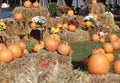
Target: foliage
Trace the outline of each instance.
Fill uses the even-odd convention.
[[[52,2],[54,3],[49,3],[49,9],[48,7],[51,17],[55,17],[56,15],[57,10],[57,6],[56,3]]]
[[[33,42],[29,42],[26,44],[27,50],[28,48],[29,53],[32,53],[33,52],[32,47],[36,44]]]

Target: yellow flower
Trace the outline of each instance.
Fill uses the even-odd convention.
[[[0,30],[2,30],[6,29],[6,24],[4,22],[0,21]]]
[[[50,31],[50,33],[59,33],[60,29],[55,27],[52,27]]]

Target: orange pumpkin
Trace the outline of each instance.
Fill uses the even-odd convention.
[[[110,63],[114,61],[114,55],[111,53],[105,53],[105,55]]]
[[[106,42],[105,41],[105,38],[101,37],[100,39],[99,37],[99,42],[102,43]]]
[[[61,23],[57,23],[56,27],[60,29],[64,28],[63,27]]]
[[[1,50],[0,55],[0,61],[5,63],[9,63],[10,62],[14,59],[13,52],[7,49],[3,49],[5,50]]]
[[[62,54],[60,55],[68,56],[69,55],[71,51],[71,47],[65,42],[65,43],[59,45],[58,49],[58,53]]]
[[[29,54],[29,52],[27,48],[25,48],[24,50],[23,48],[23,53],[27,55]]]
[[[104,54],[94,54],[91,56],[90,57],[88,61],[88,69],[89,73],[98,75],[99,74],[100,75],[108,73],[110,68],[110,64],[107,58]]]
[[[105,53],[105,50],[102,48],[96,48],[92,50],[92,54],[96,54],[101,53],[101,54]]]
[[[26,43],[22,41],[21,41],[17,43],[21,48],[22,49],[26,49]]]
[[[113,70],[115,74],[120,74],[120,60],[116,60],[113,65]]]
[[[30,0],[26,0],[23,5],[24,5],[25,8],[30,8],[32,6],[32,2]]]
[[[15,13],[14,18],[15,20],[19,21],[23,19],[23,17],[22,13]]]
[[[7,48],[13,52],[15,58],[19,58],[22,57],[22,48],[17,44],[12,44],[14,45],[9,45]]]
[[[114,50],[119,50],[120,48],[120,44],[118,40],[111,42],[112,45]]]
[[[87,67],[88,62],[89,58],[87,57],[85,57],[82,62],[82,65],[86,67]]]
[[[33,23],[30,23],[30,28],[34,29],[37,28],[37,24],[35,22],[31,22]]]
[[[69,10],[67,13],[67,15],[71,17],[74,16],[74,11],[73,10]]]
[[[74,25],[69,25],[68,27],[68,31],[73,32],[77,31],[76,30],[76,26]]]
[[[43,50],[43,46],[40,44],[35,44],[32,48],[32,50],[35,52],[39,52],[42,48]]]
[[[99,35],[97,34],[92,34],[92,41],[99,42]]]
[[[92,5],[93,4],[97,4],[97,0],[91,0]]]
[[[109,41],[111,42],[115,41],[119,39],[117,35],[115,34],[110,34],[109,37]]]
[[[39,5],[38,1],[35,1],[33,4],[34,9],[35,8],[39,8],[40,4]]]
[[[48,38],[45,39],[44,44],[46,50],[51,51],[56,51],[58,49],[59,43],[57,39],[48,37]]]
[[[94,25],[93,24],[91,21],[86,21],[85,24],[86,27],[90,27]]]
[[[104,42],[103,47],[106,53],[110,53],[113,52],[113,47],[111,43],[105,43]]]
[[[48,37],[52,38],[57,40],[60,45],[61,39],[60,35],[56,34],[50,34]]]

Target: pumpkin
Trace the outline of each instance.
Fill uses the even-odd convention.
[[[77,31],[76,30],[76,26],[71,24],[71,25],[68,26],[68,31],[73,32]]]
[[[33,5],[32,4],[30,0],[26,0],[23,4],[25,8],[29,8]]]
[[[120,48],[120,44],[118,40],[111,42],[112,45],[114,50],[119,50]]]
[[[93,4],[97,4],[97,0],[91,0],[92,5]]]
[[[63,27],[61,23],[57,23],[56,27],[60,29],[64,28]]]
[[[57,40],[60,45],[61,39],[60,35],[56,34],[50,34],[48,37],[52,38]]]
[[[27,48],[25,48],[24,50],[23,48],[23,53],[27,55],[29,54],[29,52]]]
[[[0,61],[5,63],[9,63],[9,62],[13,61],[14,58],[13,53],[13,52],[8,49],[4,49],[0,51]]]
[[[99,41],[100,43],[104,43],[105,42],[105,38],[101,37],[100,36]]]
[[[39,5],[38,1],[35,1],[33,4],[34,9],[35,8],[39,8],[40,4]]]
[[[34,29],[37,28],[37,24],[35,22],[31,22],[33,23],[30,23],[30,28]]]
[[[113,64],[113,72],[116,74],[120,74],[120,60],[116,60]]]
[[[0,51],[4,49],[6,49],[6,45],[4,43],[0,43]]]
[[[92,34],[92,41],[99,42],[99,35],[97,34]]]
[[[35,52],[39,52],[42,48],[43,50],[43,46],[40,44],[35,44],[32,48],[32,50]]]
[[[23,19],[23,17],[22,13],[15,13],[14,18],[15,20],[19,21]]]
[[[14,58],[18,58],[22,57],[22,48],[17,44],[12,44],[14,45],[9,45],[7,48],[13,52],[14,56]]]
[[[92,50],[92,54],[96,54],[101,53],[101,54],[105,53],[105,50],[102,48],[96,48]]]
[[[105,53],[105,55],[110,63],[114,61],[114,55],[111,53]]]
[[[104,42],[103,47],[106,53],[110,53],[113,52],[113,47],[111,43],[105,43]]]
[[[21,48],[22,49],[26,49],[26,43],[22,41],[21,41],[17,43]]]
[[[87,57],[85,57],[82,62],[82,65],[86,67],[87,67],[88,62],[89,58]]]
[[[86,21],[85,24],[86,27],[90,27],[94,25],[93,24],[91,21]]]
[[[97,75],[100,75],[108,73],[110,68],[110,64],[107,58],[104,54],[93,54],[93,55],[89,57],[88,63],[88,67],[87,65],[89,73]]]
[[[109,37],[109,41],[111,42],[115,41],[119,39],[117,35],[115,34],[110,34]]]
[[[74,16],[74,11],[73,10],[69,10],[67,13],[67,15],[71,17]]]
[[[44,48],[48,51],[56,51],[58,49],[59,43],[57,39],[48,37],[48,38],[45,39],[44,44],[45,47]]]
[[[58,49],[58,53],[59,53],[64,56],[69,56],[69,55],[71,52],[71,47],[67,44],[69,43],[65,42],[64,43],[59,45]]]

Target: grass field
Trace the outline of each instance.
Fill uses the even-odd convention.
[[[70,46],[71,46],[73,51],[72,54],[72,61],[74,68],[79,68],[79,66],[81,70],[82,69],[83,71],[87,71],[85,70],[87,69],[82,66],[82,62],[83,58],[89,56],[94,48],[98,47],[102,47],[103,45],[103,43],[96,42],[90,41],[85,41],[79,42],[81,41],[78,41],[74,42],[69,42]],[[113,50],[114,57],[115,55],[115,60],[119,59],[118,55],[120,54],[120,50],[115,50],[114,52]],[[113,62],[111,65],[111,70],[109,71],[113,72],[112,71]],[[119,32],[117,34],[120,38],[120,32]],[[106,39],[106,43],[108,40],[109,39]]]

